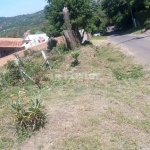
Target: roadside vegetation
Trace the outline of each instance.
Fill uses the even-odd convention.
[[[149,23],[150,1],[148,0],[141,0],[143,1],[137,0],[121,0],[123,1],[117,0],[116,1],[110,0],[103,0],[102,3],[102,10],[104,10],[108,18],[108,24],[114,25],[123,29],[128,29],[133,27],[134,25],[133,19],[136,19],[136,25],[138,27],[145,27],[147,30],[148,21]]]
[[[34,82],[29,82],[27,78],[25,83],[23,83],[18,80],[16,85],[10,85],[1,86],[0,107],[1,118],[0,133],[2,135],[0,138],[0,148],[9,150],[18,148],[25,149],[58,149],[70,149],[74,150],[79,149],[91,149],[95,150],[100,149],[135,149],[140,150],[141,145],[147,144],[149,143],[150,131],[149,129],[150,123],[149,87],[149,75],[147,70],[141,66],[134,64],[132,58],[126,56],[119,51],[119,49],[109,44],[104,44],[100,47],[96,47],[93,45],[83,46],[78,50],[73,52],[69,51],[65,51],[59,48],[61,54],[61,58],[55,47],[51,52],[47,52],[46,55],[49,56],[50,63],[53,69],[51,71],[45,66],[39,70],[37,75],[44,72],[45,79],[40,81],[41,90]],[[35,64],[40,67],[44,59],[37,52],[31,56],[27,56],[21,59],[24,60],[30,58],[34,62],[27,62],[31,65]],[[33,115],[41,116],[44,120],[44,128],[40,128],[38,132],[35,129],[36,126],[38,130],[40,122],[34,123],[34,116],[36,120],[38,118]],[[74,67],[70,64],[78,57],[79,65]],[[19,115],[25,115],[24,120],[20,122],[23,118]],[[17,134],[15,134],[17,129],[21,129]],[[11,72],[9,69],[4,76]],[[34,72],[29,75],[35,77]],[[29,74],[27,68],[26,71]]]
[[[109,37],[107,36],[94,36],[90,39],[93,40],[105,40]]]
[[[128,32],[125,33],[130,34],[136,34],[137,35],[143,33],[144,28],[132,28],[126,31]]]

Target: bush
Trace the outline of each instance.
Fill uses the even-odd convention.
[[[37,58],[42,56],[42,55],[41,51],[37,51],[34,53],[34,57],[38,57]]]
[[[55,46],[56,48],[57,42],[54,38],[50,38],[48,42],[48,51],[51,51]]]
[[[13,61],[9,61],[6,66],[8,71],[8,72],[1,76],[3,79],[3,85],[5,81],[6,83],[7,81],[7,85],[12,86],[14,86],[18,84],[18,83],[21,79],[22,78],[21,75],[20,71],[19,66],[16,65]]]
[[[17,65],[12,61],[8,62],[6,66],[7,68],[7,72],[4,74],[0,74],[0,79],[1,81],[0,86],[4,86],[2,87],[9,86],[14,86],[25,83],[25,84],[29,84],[34,83],[40,87],[40,84],[43,79],[45,76],[46,68],[42,67],[41,64],[40,64],[36,62],[30,61],[27,59],[28,60],[20,61],[18,65]],[[28,77],[22,73],[21,72],[22,69],[29,77]],[[28,78],[31,77],[31,79]],[[23,81],[25,80],[26,82]],[[32,78],[32,82],[31,80]]]
[[[150,28],[150,21],[148,19],[144,24],[145,30],[149,30]]]
[[[63,52],[68,51],[67,45],[65,44],[60,44],[57,46],[58,50]]]
[[[46,69],[41,66],[41,64],[37,63],[36,63],[32,61],[28,62],[30,61],[25,61],[24,64],[23,70],[24,70],[26,74],[32,78],[35,82],[34,83],[40,87],[41,80],[42,81],[45,77]],[[27,85],[29,82],[30,84],[34,82],[30,80],[25,76],[24,77],[26,80]]]
[[[12,103],[11,107],[12,105],[13,116],[15,124],[17,131],[17,132],[22,131],[33,131],[38,130],[41,128],[39,127],[44,127],[46,118],[46,113],[44,112],[42,107],[40,101],[36,99],[35,101],[32,101],[29,107],[25,108],[23,106],[20,102],[21,101],[13,102]]]
[[[24,51],[24,55],[26,58],[29,54],[29,51],[27,50]]]

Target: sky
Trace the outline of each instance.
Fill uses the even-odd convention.
[[[18,15],[29,14],[34,13],[41,10],[46,6],[47,2],[47,0],[0,0],[0,17],[10,17]]]

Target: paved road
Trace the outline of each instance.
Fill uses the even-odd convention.
[[[114,34],[109,37],[109,42],[113,43],[119,46],[123,46],[125,47],[134,55],[135,59],[136,59],[140,62],[148,65],[150,64],[150,34],[148,35],[149,34],[145,35],[147,34],[139,35],[129,35],[131,34],[122,35]]]

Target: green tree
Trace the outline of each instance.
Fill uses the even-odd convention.
[[[90,31],[90,32],[100,26],[101,22],[100,18],[95,15],[95,17],[93,11],[94,13],[95,9],[94,0],[48,0],[48,4],[45,9],[46,17],[49,21],[49,26],[46,31],[47,32],[49,36],[57,36],[61,35],[63,30],[64,30],[64,22],[62,10],[65,6],[66,7],[69,9],[70,19],[72,27],[72,30],[76,33],[74,34],[79,35],[79,29],[85,29],[85,31]],[[79,36],[78,38],[80,38]]]
[[[132,18],[134,17],[134,13],[141,10],[145,9],[145,6],[144,5],[146,0],[141,0],[143,1],[139,0],[103,0],[102,3],[102,9],[105,10],[106,13],[111,23],[112,24],[122,27],[128,27],[132,25]]]
[[[145,0],[144,5],[145,3],[146,8],[150,8],[150,0]]]

